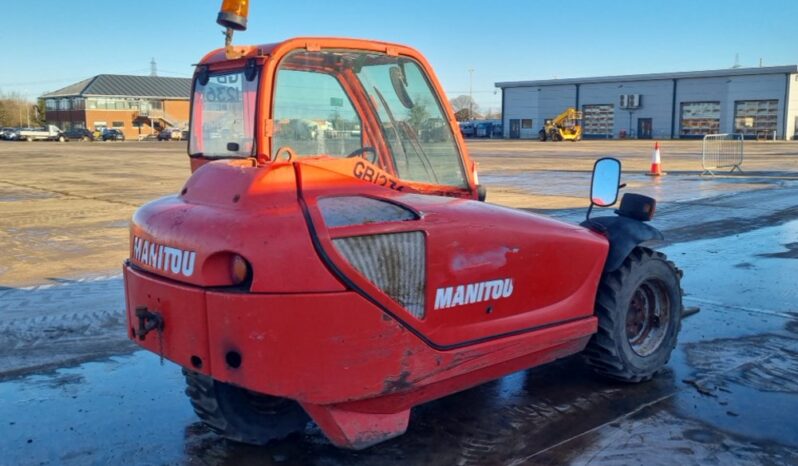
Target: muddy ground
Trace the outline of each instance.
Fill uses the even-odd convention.
[[[593,376],[576,357],[510,376],[415,409],[407,435],[362,453],[341,452],[331,447],[311,423],[303,433],[265,448],[246,447],[221,440],[198,423],[184,397],[178,368],[134,348],[125,338],[120,264],[127,254],[127,222],[135,207],[149,199],[178,192],[189,172],[182,143],[0,143],[0,430],[0,464],[273,464],[635,464],[711,463],[794,464],[798,462],[798,317],[796,277],[798,273],[798,143],[749,143],[742,174],[701,177],[700,141],[667,141],[662,145],[666,178],[646,177],[652,144],[640,141],[584,141],[576,144],[515,141],[476,141],[469,144],[492,202],[545,213],[569,222],[582,221],[592,162],[601,155],[615,155],[624,162],[626,189],[656,196],[660,201],[655,224],[666,233],[664,249],[684,270],[688,304],[702,306],[702,312],[686,321],[679,347],[666,372],[651,383],[635,386],[616,385]]]

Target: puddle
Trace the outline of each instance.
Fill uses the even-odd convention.
[[[183,429],[174,427],[190,425],[196,419],[183,393],[182,375],[174,364],[159,365],[157,356],[137,352],[135,356],[113,358],[107,361],[88,363],[75,368],[63,369],[51,374],[35,375],[0,384],[0,449],[3,453],[0,464],[161,464],[180,458],[184,439]]]
[[[628,184],[623,192],[633,192],[653,197],[661,202],[674,202],[707,198],[716,196],[720,194],[767,188],[777,184],[781,180],[754,179],[716,178],[700,177],[696,175],[666,175],[666,179],[646,176],[638,173],[623,173],[622,182]],[[511,173],[504,173],[500,171],[492,171],[488,173],[480,173],[480,178],[489,191],[491,186],[501,186],[514,189],[526,194],[539,195],[579,197],[587,199],[590,185],[590,172],[544,171],[536,171],[520,172],[515,170]]]

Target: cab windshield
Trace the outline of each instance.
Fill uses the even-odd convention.
[[[248,157],[255,154],[254,131],[256,100],[258,81],[257,74],[248,80],[243,70],[228,72],[205,74],[199,73],[195,80],[192,107],[189,153],[194,156],[217,157]]]
[[[300,156],[362,157],[404,180],[459,187],[467,187],[461,156],[445,112],[423,69],[412,59],[371,52],[329,50],[312,52],[305,50],[293,52],[283,59],[277,71],[273,111],[274,129],[272,155],[286,146]]]

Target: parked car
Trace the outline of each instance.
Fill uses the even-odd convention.
[[[102,141],[109,141],[107,140],[116,141],[124,141],[125,137],[123,133],[119,130],[115,129],[108,129],[102,133]]]
[[[181,130],[176,128],[167,128],[163,130],[158,134],[158,141],[177,140],[181,140],[183,139]]]
[[[73,140],[92,141],[95,139],[94,134],[90,131],[84,128],[72,128],[74,129],[67,130],[63,132],[63,135],[67,141]]]
[[[475,136],[475,126],[473,122],[460,122],[459,125],[462,136],[467,138]]]
[[[17,132],[17,139],[31,142],[37,140],[49,140],[47,141],[57,140],[62,142],[66,140],[63,136],[63,132],[57,127],[53,125],[47,125],[46,127],[34,128],[23,128]]]
[[[18,129],[10,127],[0,128],[0,140],[16,140],[18,133],[17,134]]]

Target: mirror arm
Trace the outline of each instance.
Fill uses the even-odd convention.
[[[591,203],[587,211],[586,218],[586,223],[588,227],[592,230],[602,234],[606,232],[606,227],[603,225],[595,222],[589,217],[592,211],[595,204],[591,202]]]

